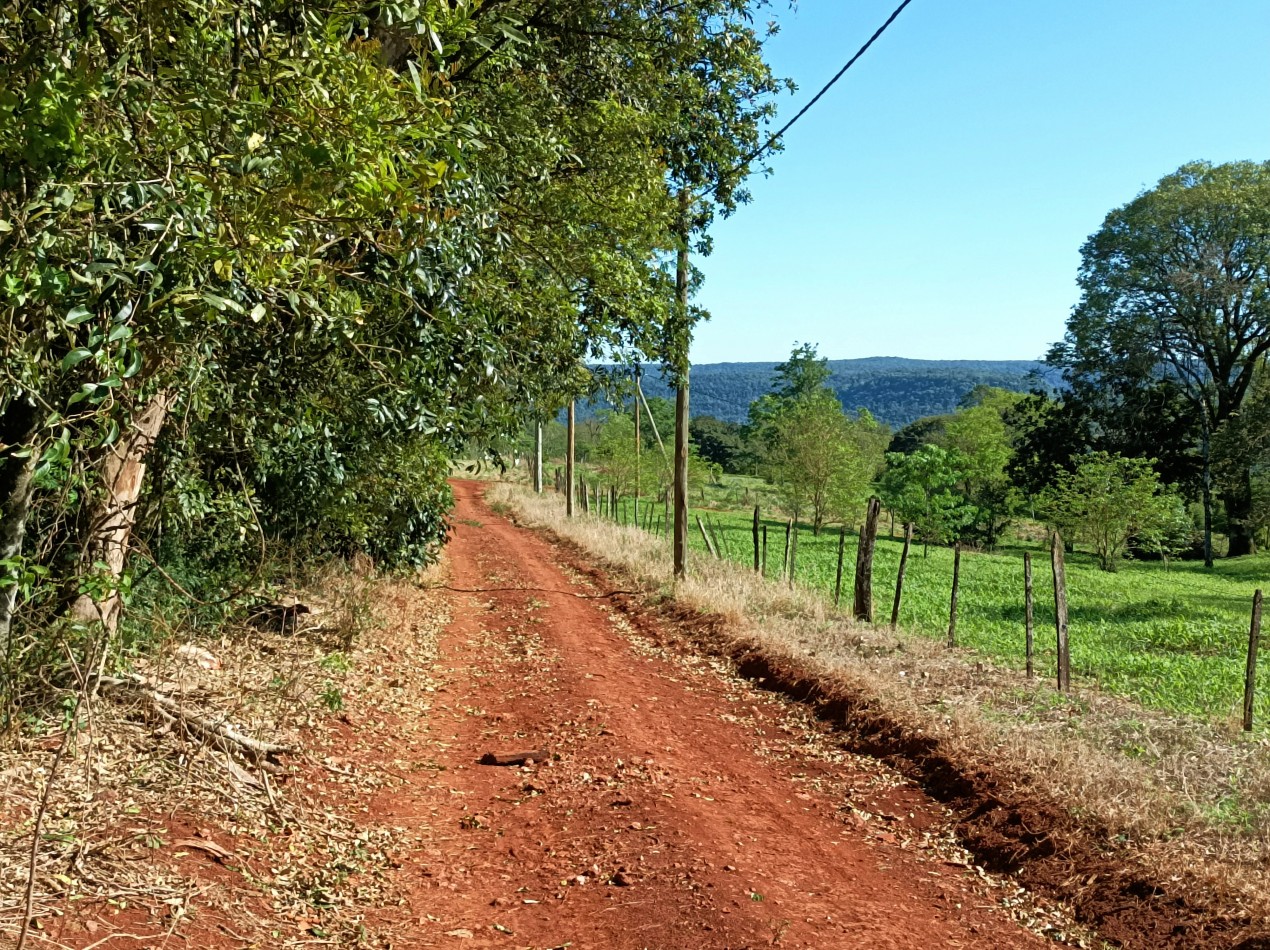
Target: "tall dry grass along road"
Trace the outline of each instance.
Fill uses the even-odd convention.
[[[568,551],[510,523],[483,503],[480,483],[457,482],[454,538],[447,550],[452,622],[440,645],[438,691],[427,726],[435,762],[371,807],[391,825],[432,829],[397,855],[412,927],[396,930],[398,947],[741,948],[767,946],[818,948],[1042,947],[1049,944],[1015,920],[1030,915],[1016,888],[970,868],[946,833],[943,810],[873,760],[844,754],[802,710],[756,691],[719,665],[666,646],[655,620],[613,608],[611,592]],[[478,764],[482,755],[528,753],[532,761],[508,766]]]

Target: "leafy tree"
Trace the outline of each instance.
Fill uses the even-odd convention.
[[[1079,279],[1083,294],[1068,323],[1067,335],[1050,356],[1069,376],[1099,387],[1103,376],[1167,377],[1181,389],[1198,424],[1202,498],[1204,506],[1206,562],[1211,564],[1212,496],[1212,436],[1241,407],[1261,358],[1270,350],[1270,163],[1239,162],[1222,165],[1194,162],[1163,178],[1157,186],[1109,214],[1100,229],[1084,244]],[[1250,502],[1250,473],[1245,470],[1223,490],[1232,556],[1251,552],[1253,542],[1247,527]]]
[[[923,556],[927,554],[930,542],[940,544],[954,541],[974,517],[974,511],[956,489],[965,476],[964,462],[956,451],[929,444],[909,454],[887,453],[887,468],[880,481],[880,495],[884,504],[904,522],[913,524],[918,537],[923,540]]]
[[[1007,470],[1014,453],[1007,417],[1011,409],[1023,398],[1020,394],[981,386],[946,422],[944,428],[944,444],[957,453],[961,461],[962,479],[958,489],[976,512],[970,526],[971,534],[981,537],[988,545],[993,545],[1013,514],[1018,501],[1018,494],[1010,481]]]
[[[784,506],[796,520],[808,512],[816,535],[831,516],[848,516],[864,497],[880,469],[886,433],[866,412],[850,421],[833,391],[827,387],[827,364],[809,343],[795,348],[789,360],[778,367],[771,392],[752,403],[746,432],[761,458],[761,470],[780,491]]]
[[[700,455],[705,459],[720,466],[724,472],[737,473],[744,471],[748,458],[748,454],[741,425],[706,415],[693,417],[690,423],[690,435]]]
[[[162,4],[55,3],[16,5],[0,22],[0,654],[15,656],[12,619],[25,610],[24,637],[40,638],[54,612],[114,627],[129,594],[129,551],[139,541],[156,560],[216,552],[246,568],[263,543],[302,544],[317,555],[369,550],[386,568],[426,562],[445,538],[446,460],[470,440],[494,442],[592,387],[583,360],[601,355],[682,364],[693,318],[673,307],[667,261],[686,233],[675,192],[691,192],[690,225],[699,230],[746,198],[743,183],[776,88],[749,18],[761,3],[576,0],[324,5],[185,0]]]
[[[1131,459],[1096,451],[1078,460],[1073,471],[1063,472],[1038,502],[1042,516],[1071,540],[1090,544],[1103,571],[1114,571],[1132,538],[1140,538],[1150,546],[1161,548],[1169,547],[1178,534],[1180,499],[1162,488],[1151,459]]]

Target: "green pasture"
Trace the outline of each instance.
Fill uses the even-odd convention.
[[[1161,709],[1226,720],[1239,719],[1252,595],[1270,574],[1270,557],[1219,561],[1211,572],[1197,562],[1123,562],[1116,573],[1101,572],[1092,557],[1080,551],[1067,555],[1069,619],[1073,678]],[[1021,670],[1025,662],[1023,551],[1032,551],[1037,676],[1052,678],[1055,670],[1053,585],[1048,548],[1017,542],[990,553],[965,550],[962,555],[957,634],[958,643]],[[693,489],[690,545],[702,557],[706,549],[695,519],[699,513],[718,529],[725,556],[744,564],[752,564],[751,523],[755,498],[762,504],[768,535],[767,576],[780,576],[786,522],[761,480],[729,477],[725,486],[706,489],[704,508],[700,489]],[[951,549],[931,546],[926,555],[915,541],[909,559],[900,624],[912,632],[942,640],[947,634],[953,558]],[[805,524],[799,528],[795,581],[833,596],[839,526],[828,527],[816,538]],[[875,621],[888,622],[903,537],[890,538],[885,514],[879,528],[874,571]],[[1265,654],[1258,679],[1257,720],[1260,727],[1270,723],[1270,654]],[[843,608],[849,611],[857,540],[849,530],[845,542]],[[630,520],[630,501],[622,500],[623,520]],[[748,502],[750,510],[735,510]]]

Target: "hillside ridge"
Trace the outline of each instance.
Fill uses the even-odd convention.
[[[892,356],[875,356],[862,358],[829,360],[830,385],[849,412],[864,408],[884,423],[896,429],[924,416],[953,411],[966,394],[981,384],[1022,392],[1039,388],[1052,389],[1061,384],[1057,371],[1036,360],[916,359]],[[732,422],[744,422],[751,402],[770,390],[777,361],[694,363],[691,378],[691,410],[693,416],[709,415]],[[646,375],[643,388],[648,396],[672,397],[674,392],[659,372]]]

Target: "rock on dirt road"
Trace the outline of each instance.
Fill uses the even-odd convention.
[[[570,553],[503,518],[483,503],[480,483],[458,482],[454,537],[447,551],[452,622],[440,644],[432,709],[427,721],[402,723],[429,750],[430,760],[369,805],[373,817],[403,830],[394,876],[407,903],[376,921],[398,947],[744,948],[1039,948],[1050,944],[1014,921],[1003,904],[1017,892],[958,862],[940,807],[875,761],[847,755],[800,708],[758,692],[717,664],[664,644],[650,618],[635,631],[593,580],[570,568]],[[479,765],[485,753],[523,759],[520,765]]]

